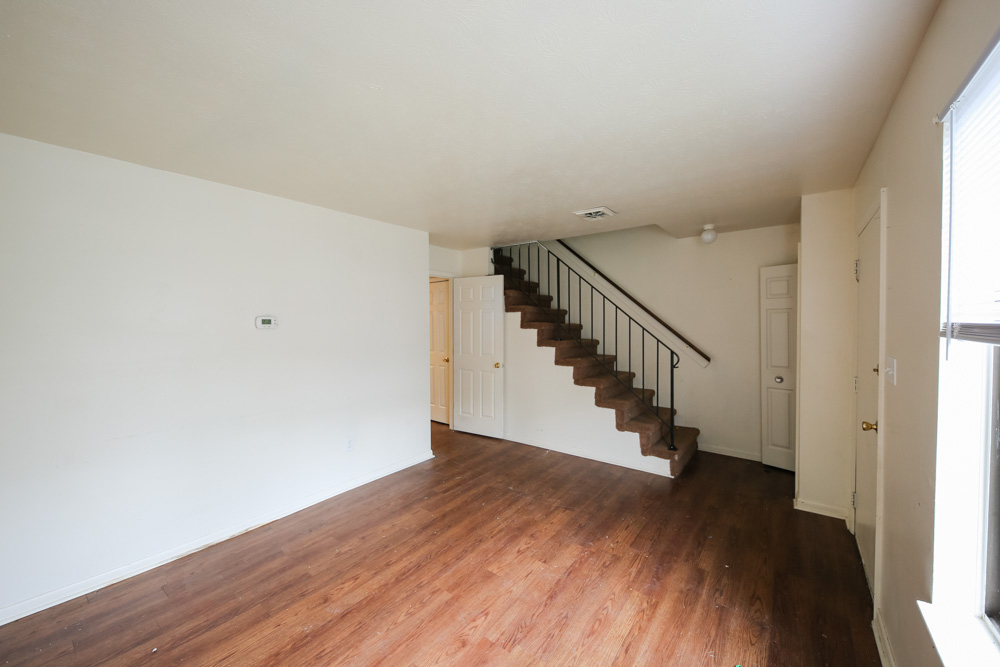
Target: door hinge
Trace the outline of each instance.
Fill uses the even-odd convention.
[[[856,499],[857,494],[856,492],[852,492],[852,508],[856,509],[857,508]]]
[[[853,381],[853,389],[856,394],[858,391],[858,383],[859,379],[858,376],[854,376]]]
[[[860,259],[856,259],[854,262],[854,275],[856,282],[860,282]]]

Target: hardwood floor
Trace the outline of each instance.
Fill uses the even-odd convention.
[[[751,462],[699,452],[683,478],[672,480],[513,443],[455,433],[436,424],[431,427],[436,458],[180,560],[0,628],[0,665],[529,665],[814,666],[879,665],[871,627],[872,608],[855,543],[841,521],[792,510],[793,476]]]

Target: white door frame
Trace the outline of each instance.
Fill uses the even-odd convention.
[[[886,429],[892,426],[885,423],[885,400],[886,372],[880,372],[877,381],[877,419],[879,427],[876,436],[876,467],[875,544],[872,589],[875,616],[880,616],[881,586],[884,568],[884,533],[883,526],[884,504],[884,442]],[[878,356],[879,369],[886,369],[886,321],[888,214],[887,188],[882,187],[879,193],[879,198],[866,209],[865,214],[856,220],[855,231],[856,257],[859,236],[868,222],[879,211],[879,261]],[[856,470],[857,439],[850,451],[850,470]],[[848,526],[853,534],[856,526],[856,510],[851,506]],[[854,401],[852,426],[856,427],[859,418]],[[857,367],[857,329],[855,335],[854,366]],[[851,492],[856,491],[856,476],[852,476]]]

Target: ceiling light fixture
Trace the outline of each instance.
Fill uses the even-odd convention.
[[[705,224],[703,227],[703,231],[701,234],[701,238],[704,243],[709,244],[713,243],[717,238],[717,233],[714,228],[715,228],[715,224]]]

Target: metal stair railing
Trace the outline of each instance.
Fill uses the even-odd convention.
[[[512,269],[505,277],[521,290],[534,305],[543,308],[553,308],[557,312],[566,307],[566,323],[581,325],[577,336],[571,329],[556,322],[556,340],[573,339],[640,402],[644,409],[664,424],[664,438],[670,450],[676,450],[674,424],[675,371],[680,361],[679,354],[658,338],[604,293],[540,242],[533,242],[493,247],[491,257],[495,273],[502,273],[505,265]],[[663,381],[667,386],[669,402],[663,406],[664,396],[661,392],[661,352],[666,365]],[[624,364],[629,375],[633,375],[631,384],[619,375]],[[598,338],[598,346],[593,349],[583,344],[583,340]],[[540,294],[553,297],[550,305],[543,305]],[[615,361],[609,364],[601,357],[615,356]],[[531,283],[538,283],[537,293],[530,291]],[[497,261],[501,257],[510,257],[510,264]],[[512,275],[519,269],[525,271],[523,276]],[[667,419],[660,411],[667,407]],[[638,335],[636,350],[632,345]],[[651,354],[647,360],[647,343]]]

